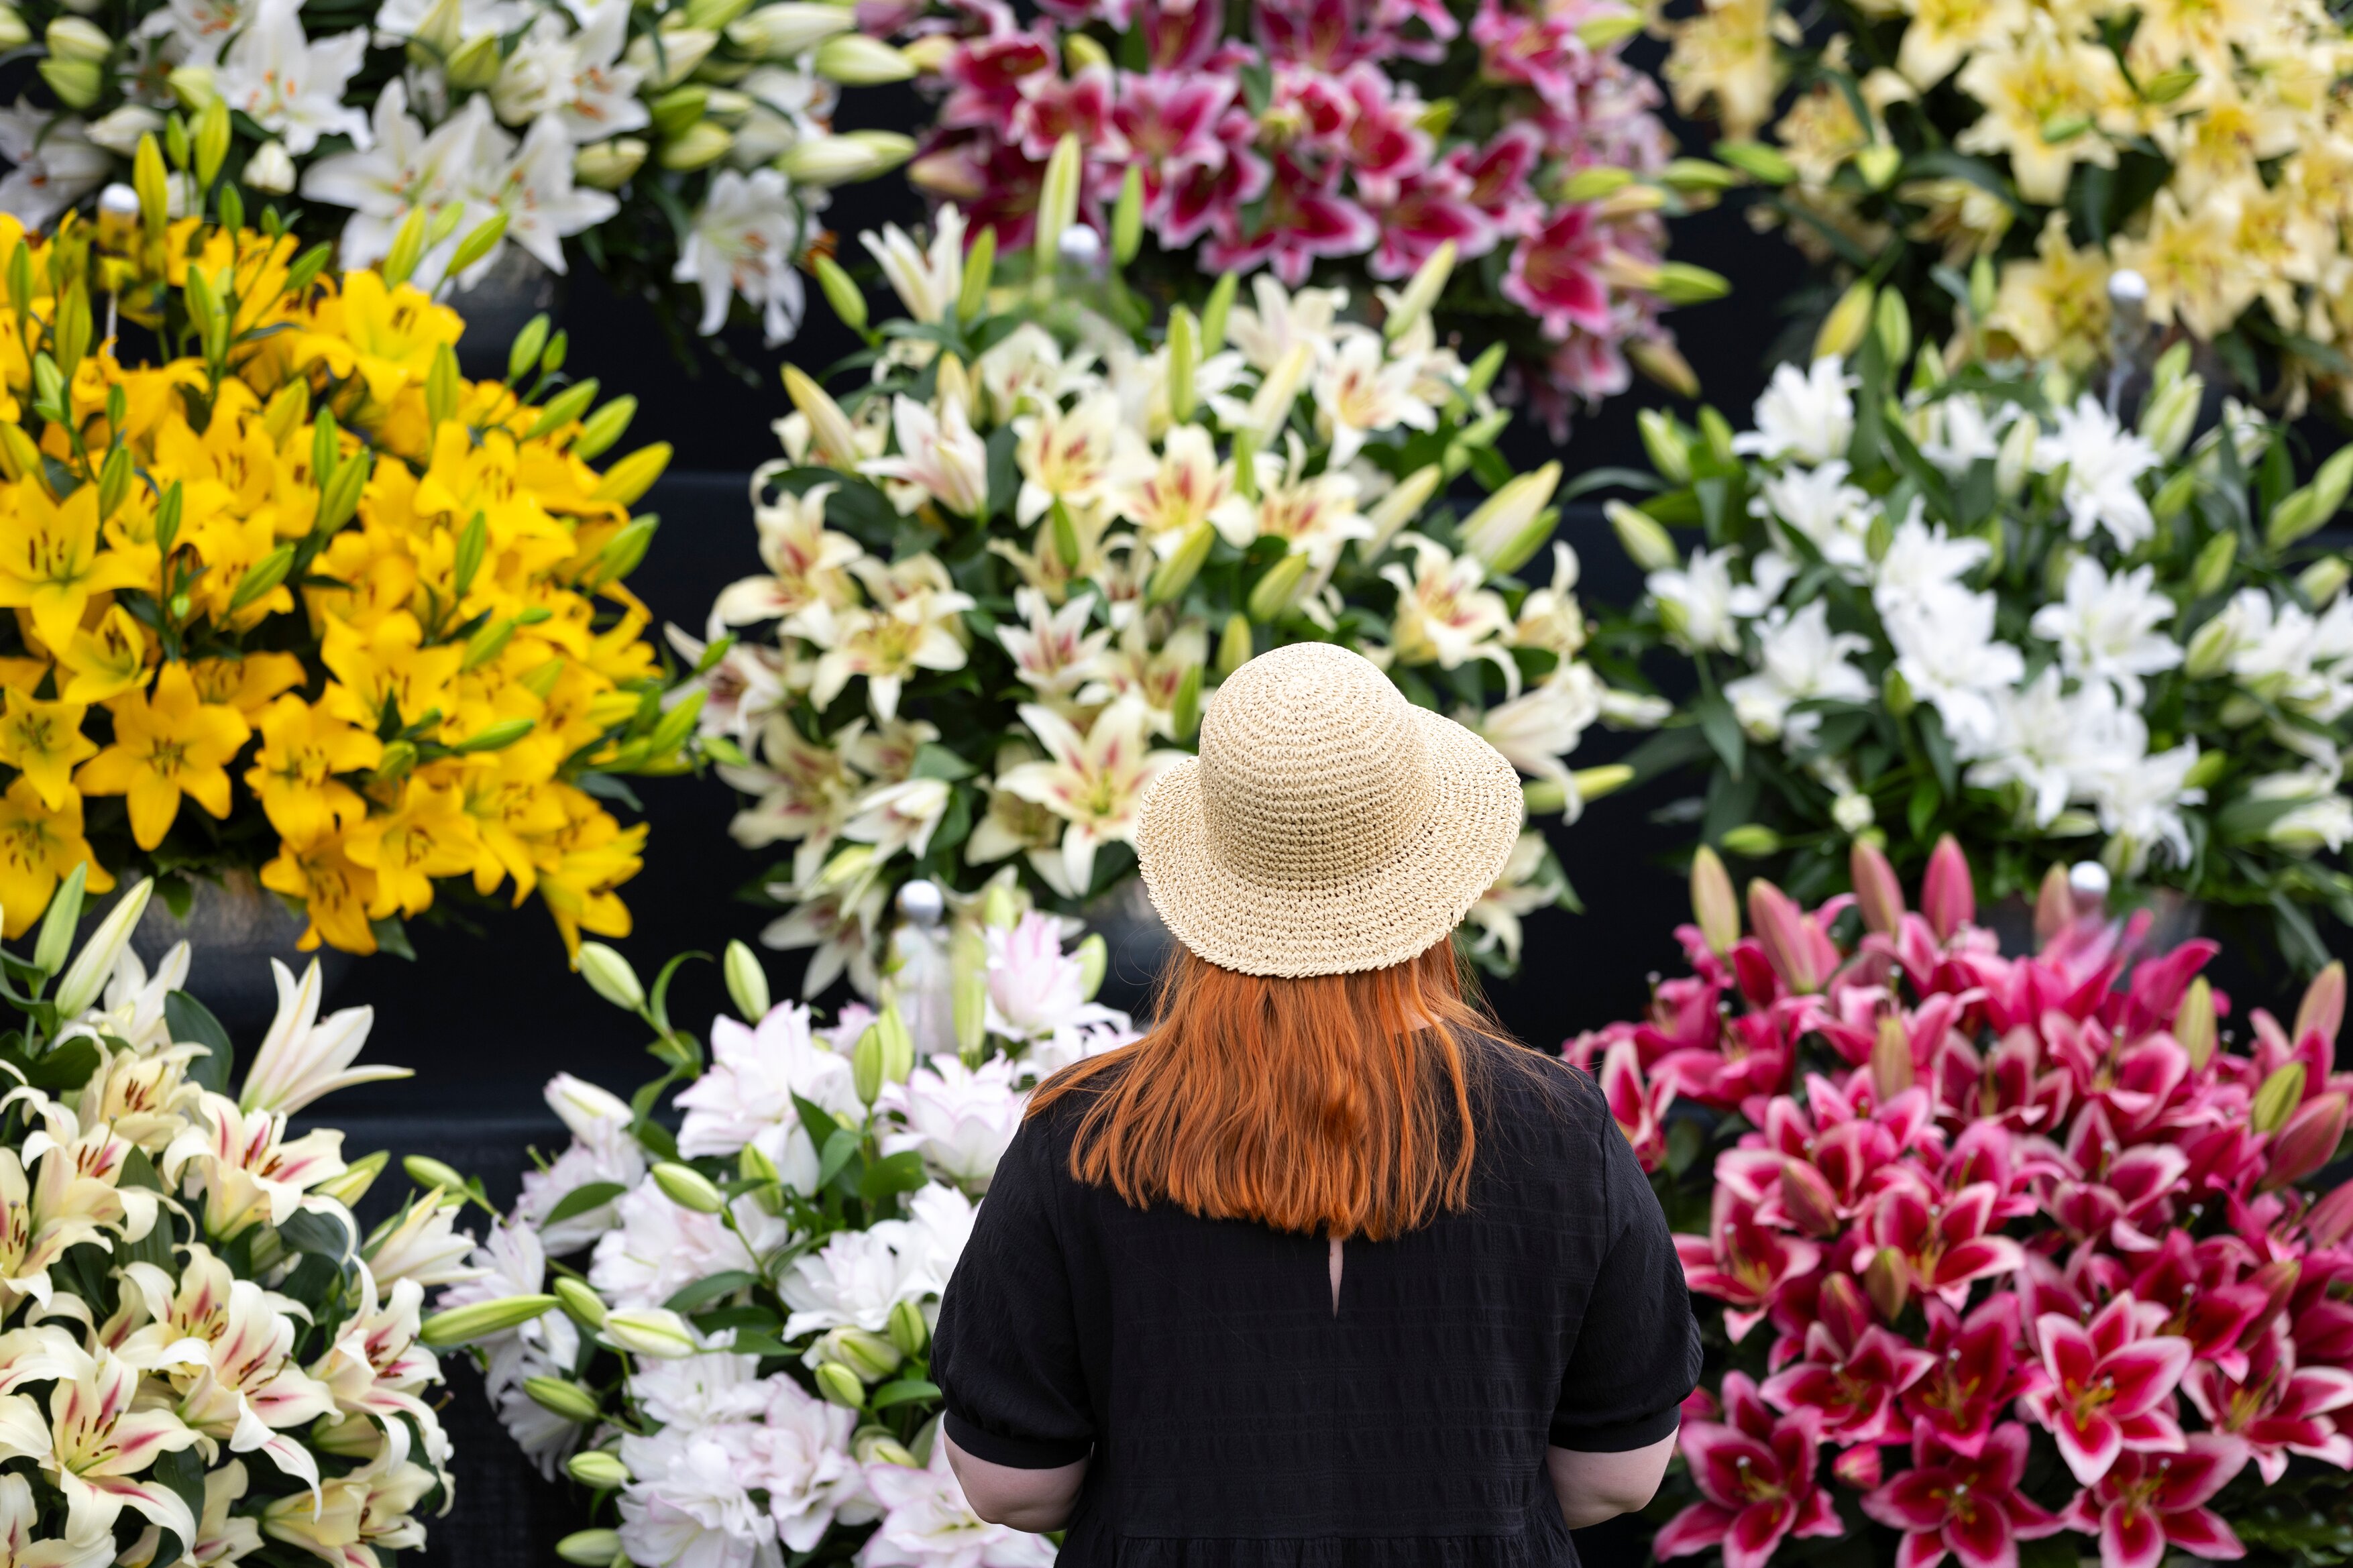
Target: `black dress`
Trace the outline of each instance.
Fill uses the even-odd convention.
[[[1069,1174],[1070,1137],[1083,1104],[1074,1096],[1022,1128],[999,1167],[940,1308],[932,1372],[944,1391],[945,1429],[968,1454],[1002,1465],[1039,1469],[1091,1459],[1062,1550],[1062,1568],[1567,1568],[1577,1562],[1546,1470],[1546,1445],[1589,1452],[1630,1451],[1669,1436],[1701,1369],[1698,1333],[1670,1234],[1652,1191],[1590,1079],[1567,1067],[1483,1039],[1473,1047],[1477,1147],[1469,1205],[1399,1239],[1345,1243],[1338,1310],[1333,1310],[1327,1238],[1188,1215],[1166,1204],[1141,1210]]]

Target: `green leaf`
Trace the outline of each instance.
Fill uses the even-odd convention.
[[[670,1310],[685,1313],[745,1288],[758,1285],[762,1281],[759,1275],[745,1270],[730,1270],[709,1276],[692,1282],[675,1292],[664,1304]]]
[[[1745,765],[1746,736],[1731,706],[1719,691],[1710,689],[1694,704],[1699,729],[1730,776],[1738,780]]]
[[[165,998],[165,1021],[172,1039],[182,1044],[199,1044],[207,1047],[208,1054],[193,1061],[186,1071],[189,1079],[209,1091],[227,1094],[234,1049],[225,1027],[201,1001],[185,991],[174,991]]]
[[[895,1381],[877,1387],[870,1397],[870,1407],[879,1410],[911,1402],[937,1400],[943,1391],[935,1384],[926,1380],[911,1378]]]
[[[667,1033],[670,1029],[666,1006],[667,994],[676,972],[686,961],[697,959],[711,962],[711,955],[705,952],[690,951],[674,955],[664,964],[649,994],[649,1011],[658,1028]]]
[[[860,1182],[860,1195],[874,1203],[898,1193],[915,1191],[924,1186],[927,1177],[919,1151],[906,1150],[869,1163]]]
[[[853,1131],[837,1126],[823,1144],[817,1185],[820,1190],[828,1185],[859,1152],[860,1139]]]
[[[159,1455],[151,1467],[150,1475],[177,1495],[189,1510],[192,1518],[201,1519],[205,1511],[205,1460],[191,1447]],[[174,1532],[162,1530],[153,1562],[177,1562],[187,1543],[179,1542]]]
[[[543,1228],[592,1211],[623,1195],[628,1190],[624,1184],[614,1182],[595,1182],[584,1184],[574,1189],[558,1201],[540,1222]]]
[[[1957,799],[1958,786],[1957,764],[1952,743],[1936,710],[1924,706],[1915,710],[1921,741],[1936,776],[1941,793],[1946,799]]]
[[[799,1095],[794,1095],[794,1102],[804,1130],[809,1136],[814,1147],[823,1151],[834,1134],[842,1130],[841,1124],[825,1109]]]
[[[1930,826],[1935,820],[1942,800],[1941,794],[1933,780],[1925,778],[1917,781],[1913,787],[1906,806],[1906,822],[1914,840],[1925,841]]]
[[[339,1259],[349,1255],[354,1246],[354,1238],[340,1221],[310,1210],[300,1210],[278,1227],[281,1239],[290,1251],[322,1255]]]
[[[406,936],[405,927],[397,915],[370,921],[378,950],[412,962],[417,957]]]
[[[920,745],[911,771],[911,776],[955,783],[973,776],[976,770],[973,765],[950,749],[936,742],[927,742]]]

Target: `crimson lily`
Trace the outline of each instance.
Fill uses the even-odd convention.
[[[2183,1379],[2183,1391],[2212,1430],[2244,1441],[2266,1485],[2275,1483],[2284,1472],[2290,1453],[2305,1454],[2344,1468],[2353,1468],[2353,1438],[2338,1431],[2332,1414],[2353,1405],[2353,1373],[2336,1367],[2298,1364],[2295,1341],[2277,1323],[2253,1345],[2244,1374],[2234,1377],[2213,1363],[2196,1362]]]
[[[1870,1518],[1905,1532],[1897,1554],[1896,1568],[1933,1568],[1949,1552],[1966,1568],[2017,1568],[2017,1542],[2047,1537],[2063,1528],[2061,1520],[2021,1495],[2017,1489],[2024,1472],[2029,1446],[2027,1429],[2015,1422],[1993,1429],[1979,1454],[1971,1458],[1946,1446],[1926,1424],[1915,1427],[1912,1448],[1914,1468],[1865,1495],[1861,1505]]]
[[[1745,1373],[1727,1373],[1723,1386],[1726,1421],[1686,1423],[1679,1443],[1704,1500],[1689,1506],[1662,1527],[1651,1546],[1660,1561],[1721,1545],[1725,1568],[1761,1568],[1786,1537],[1837,1536],[1843,1529],[1827,1494],[1817,1486],[1819,1416],[1805,1408],[1776,1419]]]
[[[1947,1194],[1923,1176],[1891,1184],[1873,1205],[1868,1224],[1875,1246],[1894,1248],[1903,1262],[1910,1289],[1921,1294],[1936,1294],[1957,1310],[1967,1300],[1972,1281],[2013,1271],[2023,1265],[2025,1256],[2016,1240],[1989,1233],[2000,1195],[1989,1183],[1976,1182]]]
[[[2157,1568],[2170,1545],[2208,1561],[2242,1558],[2245,1549],[2222,1518],[2203,1505],[2247,1463],[2247,1447],[2236,1438],[2202,1432],[2189,1437],[2182,1453],[2157,1455],[2127,1454],[2094,1486],[2078,1493],[2060,1516],[2069,1528],[2099,1537],[2102,1568]]]
[[[1644,1082],[1634,1041],[1620,1039],[1608,1050],[1599,1075],[1599,1085],[1614,1119],[1645,1171],[1655,1171],[1666,1157],[1665,1115],[1675,1096],[1672,1081]]]
[[[2042,1367],[2020,1354],[2021,1328],[2016,1297],[2005,1294],[1990,1298],[1966,1319],[1934,1297],[1924,1303],[1928,1324],[1926,1349],[1933,1363],[1926,1374],[1905,1392],[1902,1404],[1915,1436],[1926,1432],[1949,1451],[1972,1458],[1981,1454],[1997,1418],[2015,1400],[2040,1388],[2045,1379]]]
[[[1758,1220],[1756,1205],[1726,1186],[1716,1188],[1708,1236],[1677,1235],[1674,1239],[1689,1289],[1727,1302],[1726,1331],[1736,1343],[1762,1319],[1774,1299],[1793,1278],[1812,1272],[1820,1260],[1820,1250],[1813,1242],[1772,1229]]]
[[[1805,1332],[1805,1359],[1768,1378],[1760,1390],[1765,1400],[1784,1412],[1810,1409],[1819,1413],[1823,1440],[1844,1446],[1878,1444],[1900,1438],[1909,1426],[1898,1415],[1896,1398],[1930,1371],[1936,1359],[1872,1321],[1871,1310],[1849,1277],[1834,1276],[1825,1281],[1817,1304],[1820,1316]]]
[[[2172,1394],[2191,1360],[2190,1343],[2179,1336],[2157,1332],[2167,1318],[2164,1308],[2137,1301],[2127,1293],[2116,1297],[2085,1325],[2059,1313],[2044,1313],[2035,1324],[2050,1384],[2023,1400],[2024,1408],[2052,1433],[2070,1470],[2087,1487],[2098,1481],[2125,1450],[2180,1452],[2184,1436],[2172,1413]]]
[[[2171,1230],[2132,1280],[2134,1297],[2167,1307],[2170,1313],[2163,1331],[2187,1339],[2197,1360],[2212,1363],[2233,1376],[2245,1374],[2249,1360],[2240,1342],[2264,1316],[2276,1310],[2272,1292],[2262,1284],[2242,1278],[2255,1263],[2254,1252],[2237,1236],[2219,1236],[2193,1244],[2185,1231]]]

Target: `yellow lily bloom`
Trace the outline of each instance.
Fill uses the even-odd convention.
[[[148,638],[135,618],[120,605],[111,605],[95,628],[78,628],[69,642],[58,652],[58,665],[67,675],[61,694],[64,700],[87,704],[103,702],[143,683]]]
[[[262,868],[258,879],[264,887],[304,902],[310,923],[296,945],[302,951],[316,950],[322,942],[342,951],[364,954],[376,952],[376,941],[366,910],[376,895],[375,873],[352,860],[343,834],[332,833],[310,841],[282,840],[278,856]]]
[[[582,932],[616,938],[626,937],[631,930],[631,915],[614,889],[638,873],[648,828],[643,823],[625,828],[582,790],[561,784],[554,791],[569,819],[565,830],[535,844],[541,873],[538,887],[543,900],[557,925],[575,969]]]
[[[201,702],[185,664],[168,663],[159,671],[152,694],[133,691],[108,704],[114,719],[115,742],[81,767],[74,781],[86,795],[126,795],[134,841],[142,849],[153,850],[175,821],[183,795],[192,796],[211,816],[226,818],[230,806],[230,781],[226,767],[251,733],[247,721],[232,708]]]
[[[296,333],[292,352],[296,364],[324,363],[338,378],[359,374],[373,402],[386,405],[411,382],[422,385],[441,343],[454,344],[464,329],[459,316],[406,283],[388,289],[381,276],[370,270],[345,274],[340,297],[322,302],[314,315],[314,331]]]
[[[46,802],[28,777],[19,776],[0,797],[0,935],[14,938],[31,927],[45,911],[59,880],[77,865],[87,864],[86,889],[93,893],[111,890],[115,880],[95,858],[84,836],[82,799],[69,789],[55,805]]]
[[[310,841],[365,816],[366,802],[357,792],[336,778],[335,774],[374,769],[382,759],[383,743],[375,736],[303,701],[298,695],[282,696],[260,713],[259,728],[263,742],[254,764],[244,775],[271,823],[286,839]]]
[[[431,710],[448,715],[456,706],[451,686],[465,651],[459,646],[421,647],[422,632],[414,616],[401,612],[387,616],[365,634],[339,620],[329,620],[322,637],[322,658],[337,679],[326,700],[334,711],[350,722],[373,729],[388,701],[405,722],[416,722]]]
[[[0,762],[16,767],[48,811],[58,812],[73,795],[71,774],[75,765],[98,753],[98,745],[80,731],[88,707],[77,701],[40,701],[16,689],[0,692]]]
[[[251,722],[282,694],[304,684],[305,675],[301,660],[293,655],[275,652],[248,652],[241,658],[218,658],[195,661],[189,670],[203,700],[234,707]]]
[[[351,859],[375,873],[376,892],[368,912],[375,919],[421,912],[432,904],[432,879],[471,871],[477,852],[473,825],[458,789],[434,786],[423,779],[412,778],[406,784],[399,807],[387,816],[372,817],[354,826],[346,843]]]
[[[153,557],[142,560],[138,552],[100,549],[96,485],[81,485],[62,504],[52,500],[39,484],[22,484],[10,488],[16,504],[13,513],[0,518],[0,606],[26,608],[40,638],[53,649],[64,648],[70,641],[93,595],[147,583],[153,574]]]
[[[533,856],[533,844],[563,833],[570,821],[557,791],[550,786],[552,765],[521,745],[509,748],[468,772],[465,786],[466,809],[474,821],[479,848],[472,867],[475,891],[486,897],[511,875],[516,884],[512,901],[519,906],[535,889],[539,871]]]

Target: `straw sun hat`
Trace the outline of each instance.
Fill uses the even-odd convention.
[[[1504,867],[1521,827],[1524,800],[1515,769],[1494,749],[1461,725],[1410,704],[1378,668],[1358,655],[1328,644],[1297,643],[1252,658],[1220,686],[1201,723],[1198,755],[1169,768],[1142,802],[1136,841],[1142,877],[1162,921],[1196,955],[1248,974],[1295,977],[1367,971],[1404,962],[1445,938]]]

